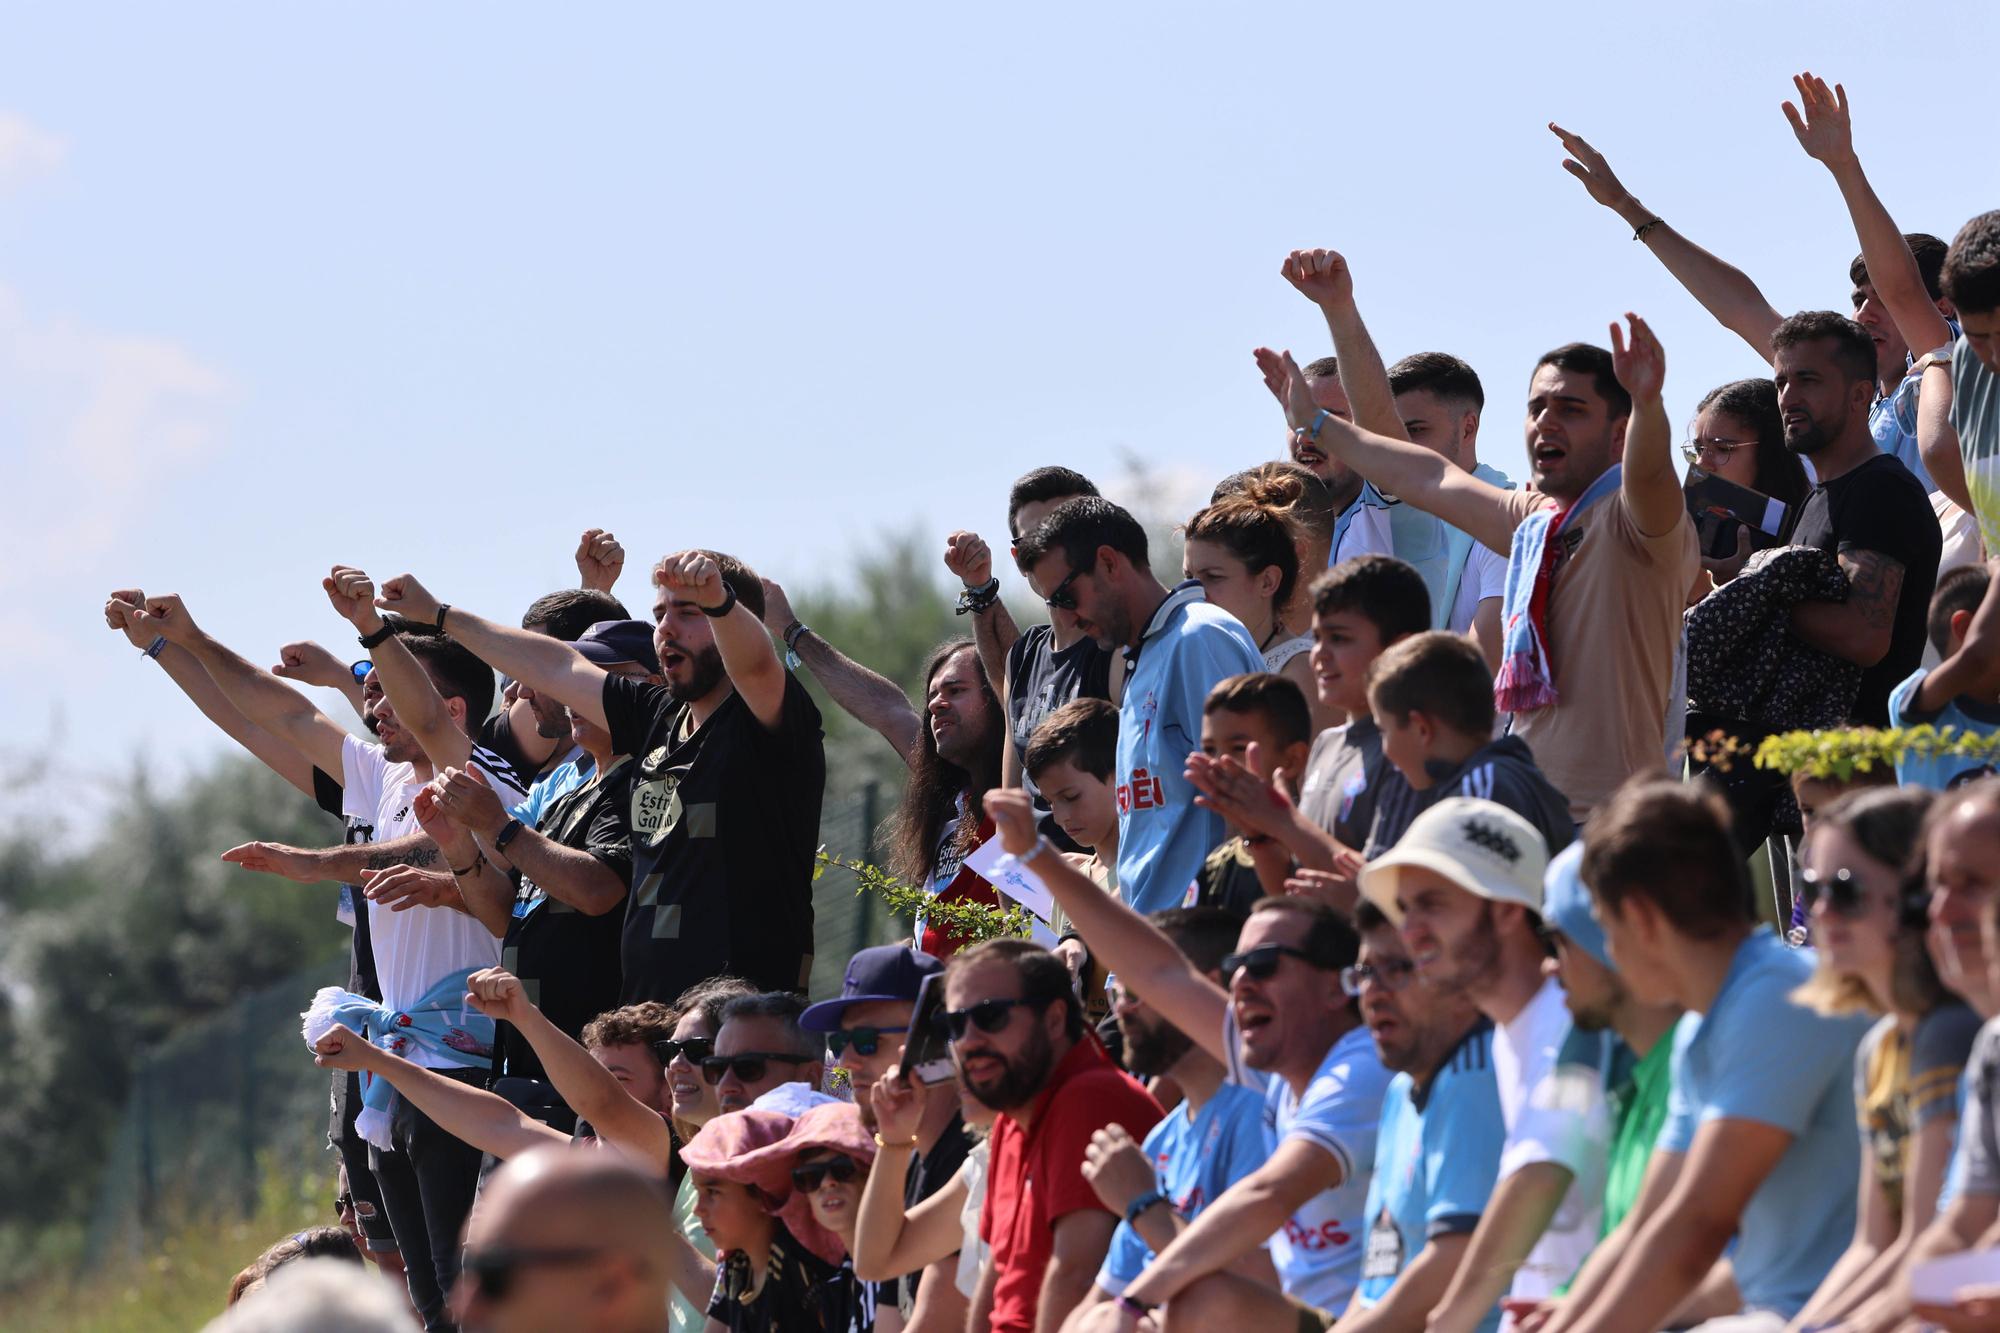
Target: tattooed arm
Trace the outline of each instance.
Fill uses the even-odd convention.
[[[222,859],[247,869],[276,875],[302,883],[329,881],[363,883],[363,872],[410,866],[426,869],[443,869],[443,862],[432,839],[419,833],[377,843],[310,849],[265,842],[248,843],[225,851]]]
[[[1849,597],[1844,603],[1809,601],[1794,606],[1791,615],[1792,631],[1807,644],[1866,668],[1880,662],[1889,652],[1898,603],[1905,575],[1903,563],[1880,552],[1861,550],[1841,553],[1838,560],[1849,581]]]

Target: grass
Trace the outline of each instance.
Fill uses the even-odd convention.
[[[0,1328],[13,1333],[160,1333],[164,1330],[198,1330],[221,1311],[230,1282],[237,1272],[274,1242],[307,1226],[333,1223],[334,1158],[305,1162],[275,1160],[265,1163],[257,1206],[249,1219],[217,1221],[184,1214],[155,1228],[159,1241],[144,1257],[107,1263],[92,1271],[54,1275],[0,1295]]]

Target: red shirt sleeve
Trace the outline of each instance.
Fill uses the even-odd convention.
[[[1050,1221],[1081,1209],[1107,1211],[1080,1169],[1094,1131],[1118,1123],[1138,1142],[1162,1119],[1162,1110],[1149,1093],[1121,1074],[1107,1070],[1096,1072],[1074,1081],[1082,1086],[1065,1087],[1049,1106],[1048,1123],[1041,1132],[1044,1161],[1052,1166],[1046,1191],[1045,1213]]]

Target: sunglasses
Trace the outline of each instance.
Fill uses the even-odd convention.
[[[793,1184],[800,1193],[809,1194],[815,1193],[829,1177],[838,1184],[847,1184],[857,1177],[861,1168],[853,1159],[845,1155],[835,1155],[828,1158],[795,1166],[791,1173]]]
[[[350,671],[356,681],[365,683],[368,676],[373,669],[372,659],[362,659],[351,664]]]
[[[468,1247],[462,1251],[461,1271],[471,1279],[479,1295],[487,1301],[498,1302],[504,1300],[523,1270],[529,1267],[585,1263],[598,1257],[605,1252],[598,1248],[518,1248],[498,1247],[483,1249]]]
[[[713,1052],[714,1042],[712,1038],[691,1038],[687,1039],[659,1039],[651,1043],[654,1052],[663,1066],[670,1064],[678,1057],[685,1057],[690,1064],[699,1065]]]
[[[1801,886],[1800,903],[1807,910],[1823,896],[1829,911],[1837,915],[1850,916],[1861,910],[1866,899],[1866,888],[1850,869],[1842,867],[1823,877],[1810,870],[1802,871],[1799,877]]]
[[[1041,1005],[1047,1002],[1022,998],[997,998],[979,1002],[962,1010],[946,1010],[939,1013],[938,1018],[950,1040],[956,1042],[964,1039],[969,1028],[977,1028],[980,1032],[990,1034],[1000,1031],[1009,1023],[1015,1008],[1030,1005]]]
[[[850,1045],[857,1055],[866,1057],[876,1055],[880,1049],[882,1037],[886,1034],[902,1034],[908,1031],[907,1027],[859,1027],[848,1030],[837,1030],[827,1034],[827,1045],[832,1055],[838,1059]]]
[[[748,1052],[733,1056],[708,1056],[699,1061],[703,1081],[710,1086],[717,1086],[726,1072],[733,1072],[739,1081],[746,1084],[760,1082],[767,1073],[769,1063],[775,1062],[794,1065],[819,1062],[821,1057],[789,1053]]]
[[[342,1193],[337,1195],[333,1202],[336,1218],[343,1218],[343,1215],[354,1207],[354,1196],[350,1193]]]
[[[1407,959],[1349,966],[1341,970],[1340,979],[1343,991],[1351,997],[1359,997],[1370,982],[1390,992],[1401,991],[1415,978],[1416,965]]]
[[[1075,568],[1045,598],[1045,604],[1051,608],[1072,611],[1078,607],[1075,594],[1069,591],[1070,585],[1085,572],[1083,568]]]
[[[1251,979],[1259,981],[1269,980],[1276,972],[1283,958],[1289,956],[1300,960],[1315,968],[1324,970],[1329,966],[1305,951],[1287,945],[1269,944],[1224,956],[1221,965],[1221,974],[1226,983],[1233,981],[1239,972],[1246,972]]]

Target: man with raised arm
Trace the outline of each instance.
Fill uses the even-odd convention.
[[[654,568],[654,643],[666,682],[662,687],[610,674],[564,643],[508,627],[440,602],[408,574],[383,585],[383,604],[421,622],[440,623],[487,662],[609,731],[614,752],[638,756],[631,800],[633,880],[623,936],[624,1000],[672,999],[698,980],[726,971],[773,990],[802,990],[810,973],[812,950],[811,880],[826,769],[819,713],[803,686],[787,672],[761,622],[764,591],[756,573],[726,554],[693,549],[667,556]]]
[[[1225,1314],[1242,1318],[1239,1327],[1325,1327],[1347,1306],[1360,1280],[1367,1220],[1364,1210],[1388,1074],[1341,981],[1342,970],[1356,963],[1359,941],[1346,919],[1314,898],[1268,897],[1255,904],[1217,983],[1198,968],[1157,926],[1090,881],[1036,835],[1031,806],[1020,792],[1005,791],[988,800],[1005,848],[1042,880],[1091,950],[1125,988],[1228,1068],[1231,1081],[1262,1087],[1273,1150],[1268,1161],[1211,1202],[1115,1299],[1087,1313],[1073,1329],[1128,1329],[1143,1315],[1188,1293],[1206,1320]],[[1284,1295],[1225,1271],[1267,1240]]]
[[[1834,170],[1864,247],[1849,269],[1855,318],[1868,330],[1876,350],[1875,394],[1869,416],[1870,433],[1882,450],[1900,459],[1928,492],[1943,486],[1950,497],[1965,505],[1951,475],[1932,476],[1917,431],[1917,395],[1923,368],[1911,369],[1911,360],[1945,344],[1928,319],[1942,320],[1950,309],[1938,285],[1943,243],[1927,233],[1898,234],[1853,159],[1844,92],[1829,93],[1823,81],[1804,73],[1795,79],[1806,114],[1786,102],[1784,109],[1807,152]],[[1688,239],[1630,194],[1599,152],[1579,136],[1550,123],[1568,156],[1562,166],[1582,183],[1592,199],[1619,215],[1668,271],[1719,323],[1742,338],[1767,362],[1772,360],[1770,338],[1783,319],[1750,276]],[[1923,251],[1924,265],[1911,257],[1913,249]],[[1928,318],[1917,308],[1920,300],[1931,308]]]
[[[1283,276],[1321,311],[1334,342],[1339,376],[1356,425],[1391,438],[1407,440],[1438,452],[1460,468],[1504,490],[1513,488],[1507,476],[1477,460],[1476,439],[1484,394],[1477,376],[1465,362],[1442,353],[1421,353],[1386,369],[1355,304],[1352,274],[1344,257],[1328,249],[1292,251],[1282,266]],[[1506,568],[1505,556],[1415,507],[1377,493],[1387,512],[1388,553],[1410,564],[1423,576],[1430,595],[1433,628],[1474,633],[1491,665],[1499,665],[1500,607]]]
[[[1506,491],[1466,472],[1434,451],[1320,414],[1288,354],[1282,358],[1295,425],[1318,425],[1320,441],[1378,486],[1510,556],[1503,602],[1503,660],[1496,681],[1496,706],[1515,715],[1514,732],[1529,744],[1548,779],[1568,796],[1578,822],[1633,773],[1664,773],[1672,675],[1685,598],[1699,568],[1698,544],[1672,461],[1670,429],[1661,396],[1666,358],[1645,321],[1629,314],[1630,340],[1613,324],[1611,351],[1577,342],[1543,355],[1531,379],[1524,428],[1534,485]]]

